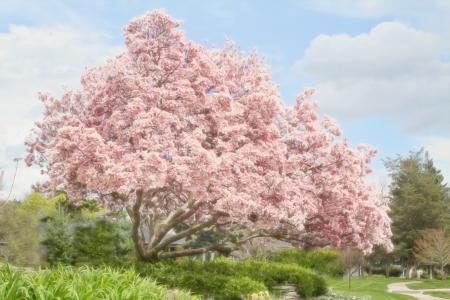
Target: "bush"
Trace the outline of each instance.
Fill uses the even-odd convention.
[[[137,263],[138,272],[142,275],[154,278],[160,283],[164,284],[171,287],[175,287],[183,289],[188,289],[192,292],[206,297],[212,297],[215,299],[239,299],[243,296],[267,291],[265,285],[250,278],[234,274],[231,276],[206,269],[202,269],[199,262],[193,262],[186,265],[182,259],[183,263],[180,261],[165,261],[152,264],[146,263]],[[189,266],[195,267],[192,270]]]
[[[390,265],[389,268],[389,276],[392,277],[398,277],[402,274],[403,270],[403,269],[401,266],[397,265]],[[378,267],[372,267],[370,270],[372,274],[379,275],[386,275],[386,270],[385,266],[379,266],[381,267],[376,266]]]
[[[297,264],[303,267],[311,269],[318,273],[333,276],[342,276],[345,272],[344,267],[339,264],[339,255],[337,251],[333,250],[326,249],[322,250],[306,251],[297,249],[287,249],[278,251],[272,254],[269,260],[276,262]]]
[[[267,291],[267,288],[261,283],[244,276],[240,276],[234,277],[204,272],[196,273],[192,273],[186,270],[178,274],[171,278],[176,280],[171,284],[174,286],[185,289],[189,288],[192,292],[216,299],[240,299],[243,297],[256,293]]]
[[[50,265],[63,264],[78,264],[98,265],[106,263],[110,264],[123,260],[133,248],[130,236],[130,223],[123,220],[114,221],[106,219],[88,219],[84,218],[74,219],[66,215],[62,214],[47,221],[46,239],[44,243],[47,247],[47,259]]]
[[[89,267],[77,268],[60,266],[54,269],[44,270],[40,270],[36,272],[29,272],[19,271],[7,266],[0,268],[0,299],[5,300],[14,300],[19,299],[23,300],[34,299],[79,299],[92,300],[103,299],[108,300],[119,299],[127,300],[152,299],[156,300],[165,299],[169,299],[169,292],[165,289],[157,285],[151,280],[138,277],[132,270],[114,270],[107,268],[94,269]],[[190,299],[190,296],[186,293],[178,291],[176,299]]]
[[[232,286],[239,289],[236,294],[248,295],[253,293],[262,292],[269,290],[274,286],[279,284],[290,283],[295,285],[299,294],[306,297],[313,296],[317,296],[326,293],[326,284],[323,278],[304,268],[294,264],[287,264],[256,260],[236,261],[225,259],[219,259],[212,261],[203,262],[190,259],[183,259],[175,261],[164,261],[153,264],[137,263],[137,269],[139,273],[145,276],[151,276],[161,283],[174,287],[189,288],[194,292],[206,296],[212,296],[216,298],[223,298],[232,299],[228,289],[226,288]]]
[[[47,260],[50,265],[63,264],[71,264],[74,260],[75,256],[75,252],[73,247],[73,243],[72,230],[69,221],[63,216],[58,216],[57,218],[50,220],[47,224],[47,231],[46,233],[47,237],[44,243],[47,248]]]
[[[239,264],[238,262],[236,269],[240,269],[239,272],[259,281],[264,282],[265,285],[270,288],[279,284],[290,283],[296,285],[297,292],[302,296],[306,297],[322,295],[326,293],[326,284],[323,278],[307,269],[295,264],[278,263],[265,261],[248,260]]]
[[[101,264],[102,263],[120,261],[120,259],[128,254],[133,248],[130,237],[130,232],[129,223],[121,222],[114,223],[114,222],[104,219],[100,219],[76,226],[74,232],[74,237],[73,246],[75,250],[76,260],[77,263]]]
[[[403,268],[401,266],[397,265],[390,265],[389,270],[389,276],[394,277],[399,277],[401,276],[403,272]]]

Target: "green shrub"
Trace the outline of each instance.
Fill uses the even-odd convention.
[[[157,300],[169,298],[169,292],[165,289],[155,284],[152,280],[138,277],[133,270],[115,270],[107,268],[94,269],[87,267],[77,268],[60,266],[54,269],[44,270],[40,270],[36,272],[29,272],[19,271],[7,266],[0,268],[0,299],[5,300],[64,299],[73,299],[96,300],[100,299],[111,300],[115,299],[127,300],[152,299]],[[191,299],[188,294],[177,290],[177,299]]]
[[[344,268],[339,264],[339,254],[337,251],[328,249],[307,251],[296,249],[287,249],[278,251],[272,254],[269,260],[276,262],[297,264],[306,268],[309,268],[321,274],[324,274],[332,276],[342,276],[345,272]]]
[[[189,288],[192,292],[217,299],[240,299],[245,296],[255,293],[267,291],[267,288],[261,283],[253,280],[247,277],[241,276],[232,277],[219,274],[209,273],[205,272],[195,273],[186,270],[171,277],[172,279],[176,279],[173,285],[180,288]]]
[[[295,264],[278,263],[265,261],[252,260],[248,260],[236,265],[238,270],[244,274],[256,280],[263,282],[269,289],[275,285],[287,283],[295,284],[298,292],[300,295],[305,297],[316,296],[326,293],[326,284],[323,278],[309,270]]]
[[[203,295],[218,298],[228,296],[229,300],[231,296],[226,291],[226,287],[236,285],[241,279],[242,283],[240,287],[239,293],[243,295],[269,290],[274,286],[279,284],[290,283],[295,285],[299,294],[306,297],[313,296],[317,296],[326,293],[326,284],[323,278],[309,270],[298,265],[256,260],[235,261],[227,259],[219,259],[212,261],[203,262],[190,259],[182,259],[174,261],[164,261],[152,264],[141,263],[137,263],[137,269],[139,273],[145,276],[151,276],[161,283],[174,287],[189,288],[194,292]]]
[[[188,289],[192,292],[206,297],[212,297],[215,299],[239,299],[243,296],[268,291],[264,284],[253,280],[247,277],[234,274],[230,276],[209,270],[201,268],[201,262],[190,260],[181,260],[179,261],[165,261],[152,264],[146,263],[138,263],[137,268],[140,274],[154,278],[159,282],[168,286],[184,289]]]
[[[263,293],[268,291],[265,285],[250,278],[245,276],[240,277],[233,277],[227,281],[224,285],[223,292],[224,299],[241,299],[241,295],[250,296],[248,295]]]
[[[63,216],[58,216],[57,218],[50,220],[47,224],[46,241],[45,239],[44,243],[47,247],[47,260],[50,265],[63,264],[70,264],[74,261],[75,255],[75,251],[73,245],[73,238],[71,225],[67,219]]]
[[[390,265],[389,270],[389,276],[396,277],[397,277],[401,276],[403,272],[403,268],[401,266],[397,265]]]
[[[119,262],[127,257],[128,253],[132,251],[133,247],[130,235],[130,223],[124,220],[113,221],[108,219],[95,219],[79,218],[75,219],[65,214],[61,214],[48,220],[47,225],[45,245],[47,246],[47,259],[50,265],[63,264],[74,264],[78,265],[82,264],[95,265],[106,264],[104,263],[112,264]]]
[[[397,265],[390,265],[389,268],[389,276],[392,277],[399,277],[402,273],[403,272],[403,268],[401,266]],[[370,270],[372,274],[379,275],[386,275],[386,268],[387,267],[383,266],[372,267]]]
[[[77,263],[83,263],[98,264],[108,262],[120,261],[122,257],[126,256],[132,249],[132,243],[130,237],[130,232],[129,223],[121,222],[115,222],[105,219],[101,219],[85,223],[75,227],[73,245],[76,257],[75,259]]]

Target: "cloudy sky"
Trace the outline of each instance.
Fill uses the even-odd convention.
[[[38,120],[42,108],[36,96],[39,91],[48,91],[58,94],[65,85],[76,89],[81,74],[86,67],[95,66],[123,50],[122,29],[129,19],[155,8],[164,8],[169,14],[184,21],[183,27],[188,38],[210,45],[222,45],[225,38],[233,39],[243,50],[256,49],[266,57],[286,103],[292,104],[297,93],[305,87],[315,87],[318,91],[314,99],[319,102],[321,112],[335,117],[343,127],[345,134],[353,145],[361,143],[371,144],[379,150],[379,156],[373,165],[375,172],[373,179],[383,178],[385,174],[382,159],[425,147],[449,181],[450,175],[450,17],[450,0],[294,0],[274,1],[242,0],[228,1],[84,0],[70,1],[48,0],[33,1],[19,0],[0,0],[0,169],[5,171],[3,195],[8,194],[14,173],[14,158],[24,157],[23,142],[33,122]],[[28,191],[31,184],[42,179],[38,170],[26,167],[21,161],[12,197],[20,198]]]

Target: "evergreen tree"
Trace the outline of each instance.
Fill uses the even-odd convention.
[[[392,180],[390,188],[390,209],[391,207],[390,216],[392,220],[393,241],[395,245],[395,252],[404,265],[412,265],[414,261],[413,249],[421,231],[425,229],[447,227],[450,219],[449,198],[449,190],[445,183],[440,171],[434,165],[427,152],[423,150],[416,152],[411,152],[408,157],[399,157],[395,159],[388,159],[385,164],[390,173]]]
[[[47,238],[45,244],[47,247],[47,257],[48,261],[51,265],[60,264],[58,263],[66,264],[70,264],[74,261],[75,255],[75,251],[73,247],[73,237],[71,225],[70,220],[68,220],[66,216],[62,215],[52,219],[48,223],[47,234]]]

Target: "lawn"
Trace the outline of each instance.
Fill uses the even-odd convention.
[[[383,276],[371,276],[364,278],[352,278],[351,287],[350,291],[348,288],[348,281],[346,280],[330,278],[327,281],[328,285],[337,293],[351,296],[364,297],[371,300],[412,300],[416,298],[408,296],[397,294],[392,294],[387,291],[387,285],[391,283],[400,282],[405,280],[398,278],[386,278]]]
[[[424,281],[423,279],[420,283],[416,283],[408,284],[407,286],[412,289],[433,289],[446,288],[450,288],[450,280],[439,280],[433,279],[435,280],[426,279]]]
[[[450,294],[449,292],[439,291],[434,291],[430,292],[424,292],[424,294],[436,297],[444,298],[445,299],[450,299]]]

